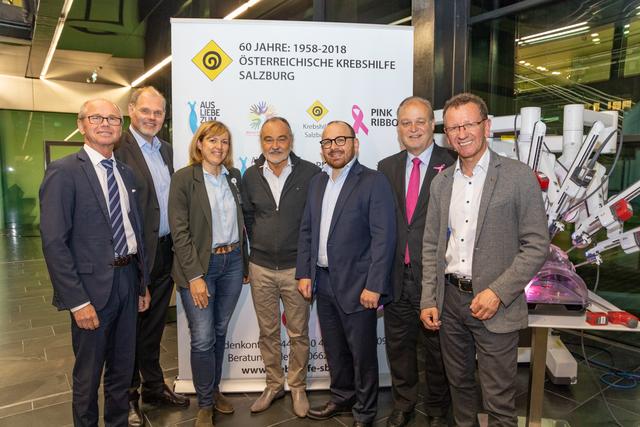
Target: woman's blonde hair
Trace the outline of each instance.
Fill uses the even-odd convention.
[[[189,156],[190,164],[201,164],[203,160],[203,155],[197,143],[202,141],[209,137],[222,135],[222,134],[227,133],[229,137],[229,150],[222,164],[229,170],[233,167],[233,155],[231,134],[228,127],[223,122],[215,121],[208,121],[201,124],[195,133],[191,141],[189,148]]]

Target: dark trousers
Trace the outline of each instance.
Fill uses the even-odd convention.
[[[441,354],[439,333],[425,329],[419,319],[420,313],[421,283],[416,283],[410,266],[405,266],[401,294],[397,300],[384,306],[384,321],[387,353],[392,381],[392,394],[395,408],[405,412],[411,412],[418,401],[419,368],[417,351],[420,335],[424,337],[425,348],[424,363],[421,367],[425,371],[426,383],[424,398],[424,404],[426,413],[431,416],[446,416],[450,405],[450,395]]]
[[[451,392],[454,420],[457,427],[477,426],[478,402],[476,391],[476,354],[483,405],[489,416],[489,426],[502,426],[517,427],[517,422],[515,402],[516,390],[518,331],[507,333],[494,333],[487,330],[482,322],[472,317],[469,307],[474,295],[460,291],[448,283],[445,287],[445,295],[440,332],[443,357]]]
[[[349,314],[342,311],[332,290],[328,270],[319,268],[316,275],[317,285],[317,310],[325,352],[330,371],[330,380],[331,400],[338,405],[353,405],[353,414],[356,421],[365,422],[373,422],[377,411],[378,379],[377,340],[376,328],[377,322],[376,310],[369,309]]]
[[[170,275],[173,257],[171,240],[167,235],[167,238],[159,240],[152,270],[150,276],[150,284],[148,288],[151,298],[149,309],[138,316],[137,329],[136,359],[132,381],[130,398],[134,400],[138,399],[137,391],[142,381],[144,389],[153,392],[161,393],[164,382],[163,372],[159,362],[160,354],[160,345],[166,321],[167,312],[173,289],[173,281]]]
[[[112,291],[105,307],[97,313],[99,320],[99,327],[93,331],[78,328],[72,314],[71,319],[72,344],[75,356],[75,362],[73,370],[73,397],[72,406],[74,427],[98,427],[98,391],[104,366],[104,422],[107,427],[126,427],[128,412],[128,390],[133,369],[136,332],[136,318],[138,302],[138,271],[134,262],[127,266],[115,268]]]

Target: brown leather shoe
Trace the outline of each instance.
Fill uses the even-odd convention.
[[[145,403],[157,406],[182,407],[185,408],[189,406],[190,402],[189,398],[177,393],[172,390],[165,384],[163,384],[162,392],[152,392],[145,390],[142,391],[142,401]]]
[[[215,404],[214,409],[218,412],[225,414],[231,414],[234,412],[234,408],[231,402],[220,392],[218,391],[214,393],[214,398]]]
[[[250,409],[251,413],[258,413],[263,411],[269,408],[273,402],[273,401],[284,397],[285,393],[283,389],[276,391],[273,390],[268,387],[266,387],[261,395],[252,405]]]
[[[291,392],[292,406],[294,414],[299,417],[302,418],[306,417],[309,409],[309,403],[307,398],[305,389],[292,389]]]
[[[213,407],[204,407],[199,409],[196,419],[195,423],[195,427],[214,427],[213,418]]]

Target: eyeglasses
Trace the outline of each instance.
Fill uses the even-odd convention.
[[[418,127],[420,128],[425,127],[428,122],[427,120],[423,119],[419,119],[415,121],[405,120],[401,120],[399,125],[403,128],[407,129],[413,126]]]
[[[482,119],[482,120],[475,122],[467,123],[462,125],[447,127],[444,128],[444,132],[448,135],[457,135],[463,128],[465,132],[468,132],[474,130],[487,119]]]
[[[99,115],[93,115],[87,116],[82,118],[87,118],[90,124],[96,125],[100,125],[106,120],[108,124],[113,126],[117,126],[121,125],[123,120],[121,117],[113,116],[107,116],[107,117]]]
[[[347,140],[350,139],[355,139],[355,136],[339,136],[335,138],[330,138],[324,139],[320,141],[320,144],[323,149],[328,149],[331,147],[332,143],[334,143],[338,146],[343,146],[345,145]]]

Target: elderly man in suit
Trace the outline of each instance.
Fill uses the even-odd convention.
[[[390,180],[396,199],[396,227],[398,236],[393,269],[394,300],[384,307],[384,318],[386,346],[392,381],[393,410],[387,421],[387,427],[399,427],[407,425],[413,415],[413,411],[418,399],[419,370],[417,350],[420,333],[424,336],[425,349],[423,369],[426,376],[426,386],[423,398],[425,410],[431,427],[446,426],[446,417],[450,404],[450,397],[442,359],[438,332],[424,329],[420,321],[420,307],[422,272],[422,241],[428,204],[430,184],[436,175],[455,161],[455,153],[433,144],[433,134],[435,126],[433,110],[429,101],[412,95],[401,102],[397,111],[397,131],[399,140],[405,149],[380,161],[378,168]]]
[[[73,372],[73,417],[75,426],[98,426],[98,390],[104,368],[104,422],[106,426],[122,426],[127,424],[128,400],[127,393],[134,365],[137,311],[145,311],[149,305],[148,278],[144,256],[141,221],[137,205],[135,179],[130,168],[114,159],[113,149],[121,134],[122,116],[118,106],[106,100],[98,99],[84,102],[78,115],[77,125],[84,138],[84,147],[78,152],[51,163],[47,169],[40,190],[41,222],[40,227],[44,255],[54,290],[53,304],[60,310],[70,310],[72,338],[75,361]]]
[[[314,419],[327,419],[345,411],[353,411],[355,426],[371,426],[376,414],[378,381],[377,342],[376,332],[377,308],[393,297],[389,278],[396,240],[394,199],[390,184],[384,175],[360,165],[356,159],[359,143],[351,126],[345,122],[333,121],[325,127],[320,143],[326,163],[322,173],[312,177],[300,228],[296,272],[299,290],[307,300],[316,294],[318,315],[331,378],[331,398],[323,407],[309,409],[308,417]]]
[[[475,386],[476,356],[484,407],[489,416],[489,426],[517,426],[515,403],[515,384],[517,369],[517,348],[519,329],[526,328],[528,323],[524,287],[544,263],[549,245],[546,217],[539,185],[532,171],[522,162],[500,157],[488,148],[487,138],[490,133],[490,122],[485,102],[475,95],[463,93],[448,100],[444,108],[444,129],[449,142],[458,154],[458,161],[435,178],[432,185],[423,243],[423,270],[421,308],[421,320],[427,329],[440,331],[442,351],[451,392],[455,426],[477,426]]]
[[[116,158],[131,167],[135,175],[138,199],[145,208],[142,213],[144,238],[147,257],[147,267],[150,274],[149,290],[151,297],[150,309],[138,316],[136,355],[136,363],[129,392],[129,427],[136,427],[145,425],[145,419],[139,407],[139,389],[142,383],[142,399],[144,403],[173,407],[188,407],[189,399],[175,393],[165,384],[162,369],[159,362],[160,356],[160,344],[165,325],[167,312],[173,289],[173,281],[170,274],[173,256],[168,217],[168,201],[170,180],[173,173],[173,153],[171,145],[156,136],[164,123],[166,100],[155,88],[150,86],[133,90],[128,107],[131,124],[128,130],[123,133],[115,153]]]

